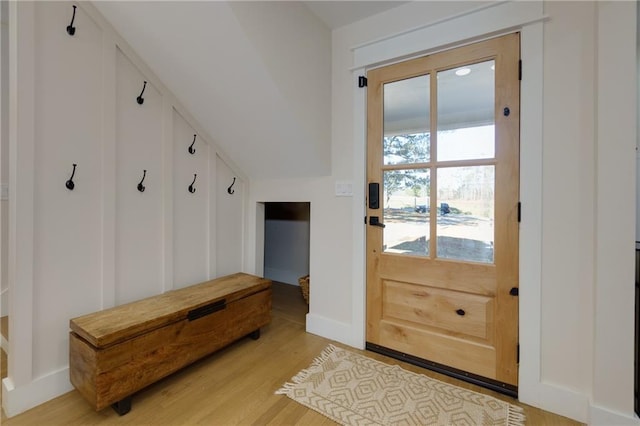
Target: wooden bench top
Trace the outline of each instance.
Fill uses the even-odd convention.
[[[271,280],[243,273],[237,273],[184,288],[171,291],[144,299],[75,318],[70,320],[70,329],[96,348],[104,348],[166,325],[186,318],[189,311],[224,299],[226,304],[266,289],[270,288]]]

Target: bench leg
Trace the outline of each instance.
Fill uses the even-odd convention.
[[[260,329],[258,329],[249,334],[249,336],[254,340],[258,340],[260,338],[261,332],[260,334]]]
[[[122,416],[128,413],[131,409],[131,403],[132,397],[128,396],[117,402],[111,405],[111,406],[118,415]]]

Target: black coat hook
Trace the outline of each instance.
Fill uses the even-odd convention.
[[[236,177],[233,177],[233,181],[231,185],[229,186],[227,190],[228,194],[233,195],[235,191],[232,189],[235,183],[236,179]]]
[[[144,98],[141,96],[143,95],[146,88],[147,82],[148,81],[144,81],[143,88],[140,94],[136,99],[138,104],[141,105],[144,103]]]
[[[138,183],[137,187],[138,191],[143,192],[144,192],[146,188],[145,187],[143,184],[144,181],[146,176],[146,170],[143,170],[143,176],[140,182]]]
[[[65,185],[67,189],[72,190],[74,189],[75,185],[73,181],[73,180],[75,173],[77,164],[73,164],[73,169],[71,177],[66,181]]]
[[[194,186],[194,184],[196,180],[197,174],[194,174],[194,177],[192,182],[188,188],[188,191],[193,194],[194,192],[195,194],[196,188]]]
[[[73,14],[71,22],[66,28],[67,33],[71,36],[74,36],[76,28],[73,25],[76,13],[76,5],[73,5]]]
[[[194,134],[194,136],[192,144],[189,146],[188,151],[188,152],[193,155],[196,152],[195,148],[192,147],[194,146],[196,139],[196,134]]]

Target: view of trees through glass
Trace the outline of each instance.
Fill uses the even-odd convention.
[[[389,165],[423,163],[429,161],[430,153],[430,133],[417,133],[419,134],[399,135],[385,137],[383,142],[384,164]],[[429,177],[418,171],[410,169],[390,171],[384,174],[384,185],[387,204],[391,195],[400,191],[408,190],[416,197],[429,196],[428,192],[423,194],[424,190],[429,191]]]
[[[429,132],[387,136],[383,139],[384,166],[408,165],[404,168],[386,169],[383,174],[384,202],[384,251],[429,257],[430,217],[436,218],[437,246],[437,257],[492,263],[493,259],[493,232],[495,171],[492,165],[457,167],[440,167],[432,170],[423,163],[430,163],[431,143]],[[493,125],[438,131],[438,157],[446,159],[492,158],[494,154],[495,138]],[[433,172],[437,172],[436,212],[431,215],[431,178]]]

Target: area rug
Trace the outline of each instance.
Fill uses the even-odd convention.
[[[504,425],[511,426],[524,425],[525,417],[521,408],[495,398],[464,389],[418,374],[330,345],[313,362],[310,367],[301,371],[275,393],[285,395],[297,402],[306,406],[343,425]]]

